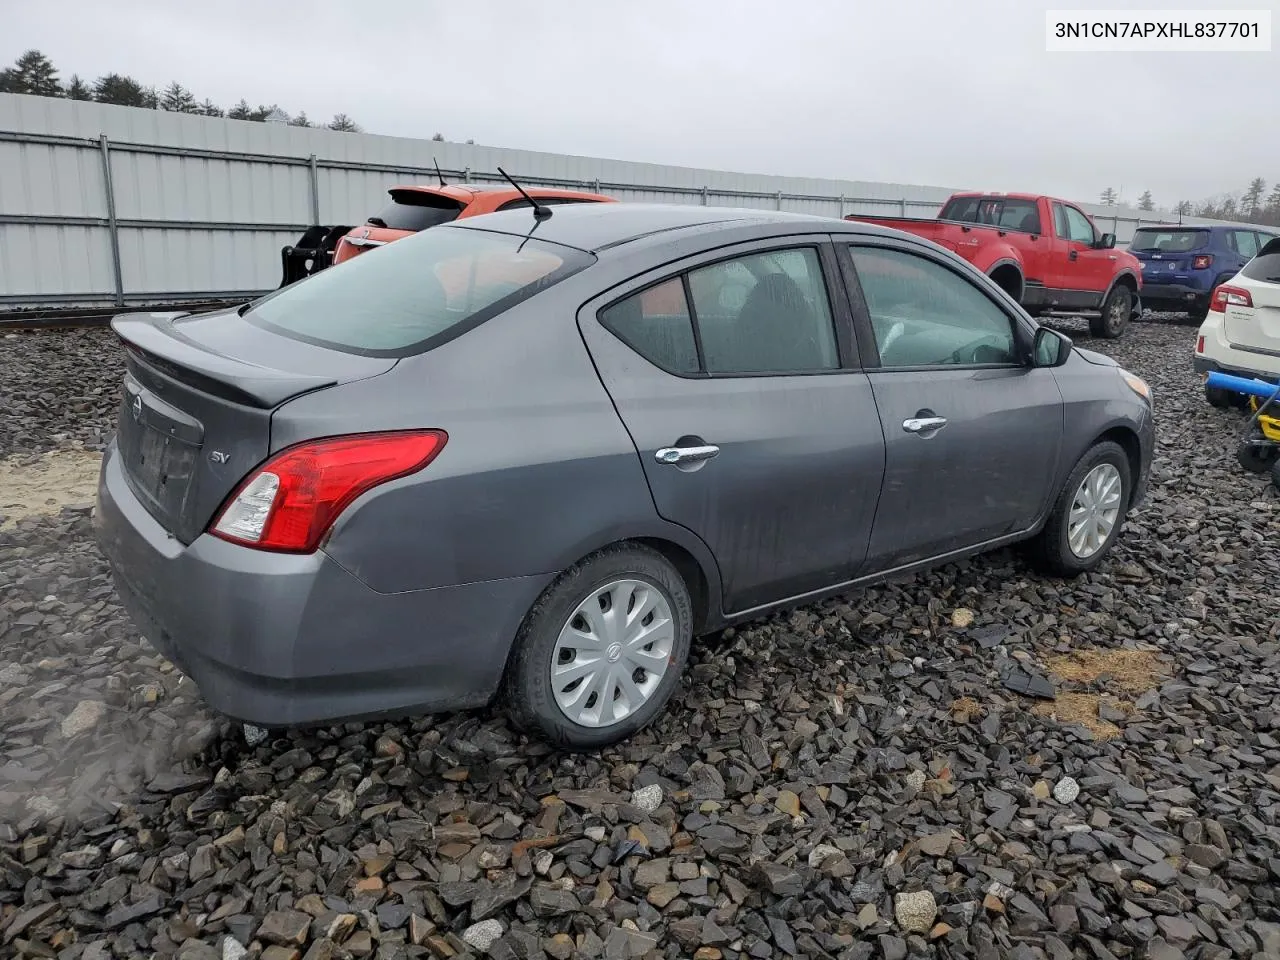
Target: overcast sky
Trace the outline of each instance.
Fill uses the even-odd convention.
[[[89,80],[113,70],[160,88],[172,79],[227,108],[242,97],[321,120],[346,111],[369,132],[426,138],[435,133],[489,145],[763,173],[1054,193],[1089,203],[1111,185],[1130,203],[1148,188],[1160,206],[1244,189],[1252,178],[1280,179],[1280,41],[1269,54],[1152,53],[1050,54],[1045,52],[1045,9],[1111,7],[1101,2],[1014,0],[519,0],[376,0],[312,4],[235,0],[200,5],[146,1],[5,3],[0,60],[8,64],[29,46],[50,54],[65,80],[74,71]],[[1269,6],[1259,0],[1201,0],[1193,5],[1169,0],[1124,7],[1220,9]]]

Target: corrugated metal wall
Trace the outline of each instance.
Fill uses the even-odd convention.
[[[493,183],[499,165],[531,185],[587,187],[627,200],[771,208],[829,216],[849,214],[931,216],[954,188],[757,175],[303,128],[0,93],[0,308],[172,302],[254,293],[275,288],[280,278],[280,251],[312,223],[360,223],[385,202],[387,187],[403,182],[434,182],[433,160],[451,177]],[[1130,239],[1140,213],[1085,204],[1103,229],[1114,229],[1122,243]]]

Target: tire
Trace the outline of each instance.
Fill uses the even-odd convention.
[[[1253,446],[1250,441],[1264,439],[1260,428],[1255,426],[1246,438],[1239,443],[1236,452],[1237,462],[1249,473],[1264,474],[1270,471],[1280,462],[1280,448],[1275,445],[1267,446]]]
[[[1212,406],[1219,409],[1229,409],[1235,406],[1234,396],[1232,392],[1220,388],[1216,388],[1205,386],[1204,391],[1205,397],[1208,403]]]
[[[1089,322],[1091,335],[1106,339],[1118,339],[1127,327],[1133,304],[1133,291],[1124,283],[1117,283],[1105,300],[1098,317],[1091,318]]]
[[[565,571],[545,590],[526,617],[518,633],[503,685],[506,709],[516,726],[557,746],[577,750],[593,750],[619,743],[634,735],[662,712],[676,687],[687,661],[692,639],[693,609],[688,587],[676,569],[659,552],[634,544],[618,544],[597,552]],[[563,631],[569,631],[574,620],[587,624],[576,615],[579,607],[613,585],[618,592],[610,596],[630,596],[633,604],[645,589],[651,590],[660,610],[670,611],[670,641],[654,649],[634,648],[635,659],[667,653],[664,671],[650,690],[642,685],[653,677],[638,670],[629,675],[634,693],[648,694],[631,705],[623,705],[622,683],[612,672],[590,674],[560,688],[584,694],[585,699],[571,708],[561,708],[551,670],[558,661],[569,667],[583,652],[575,647],[568,661],[569,649],[559,643]],[[598,685],[593,702],[586,685],[597,677],[609,686],[611,703],[628,712],[621,718],[605,724]],[[612,663],[626,663],[627,650],[615,641],[602,649],[599,659],[607,672],[613,670]],[[611,638],[604,621],[597,622],[601,628],[606,640]],[[579,722],[594,710],[594,723]],[[624,659],[610,660],[610,654]]]
[[[1132,479],[1128,456],[1122,447],[1110,440],[1094,444],[1080,459],[1069,475],[1053,506],[1042,530],[1032,544],[1033,557],[1038,567],[1048,575],[1071,578],[1098,567],[1111,550],[1124,522],[1131,497]],[[1096,469],[1105,465],[1112,467],[1120,482],[1119,497],[1112,526],[1099,546],[1084,557],[1073,550],[1070,541],[1070,526],[1072,505],[1086,478]]]
[[[1274,463],[1272,464],[1271,471],[1271,481],[1274,488],[1280,491],[1280,458]]]

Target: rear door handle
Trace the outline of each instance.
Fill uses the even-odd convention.
[[[702,461],[715,457],[721,450],[717,445],[705,445],[682,447],[667,447],[658,449],[655,454],[655,458],[659,463],[672,465]]]
[[[920,434],[935,431],[945,427],[948,421],[943,417],[925,417],[909,418],[903,421],[903,429],[907,432]]]

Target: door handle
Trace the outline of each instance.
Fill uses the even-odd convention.
[[[1078,251],[1072,249],[1069,253],[1069,260],[1074,261],[1078,260]]]
[[[909,418],[903,421],[903,427],[904,431],[918,434],[931,432],[943,428],[948,422],[945,417],[923,417]]]
[[[700,445],[685,447],[666,447],[658,449],[655,454],[655,458],[659,463],[671,465],[703,461],[715,457],[721,449],[714,445]]]

